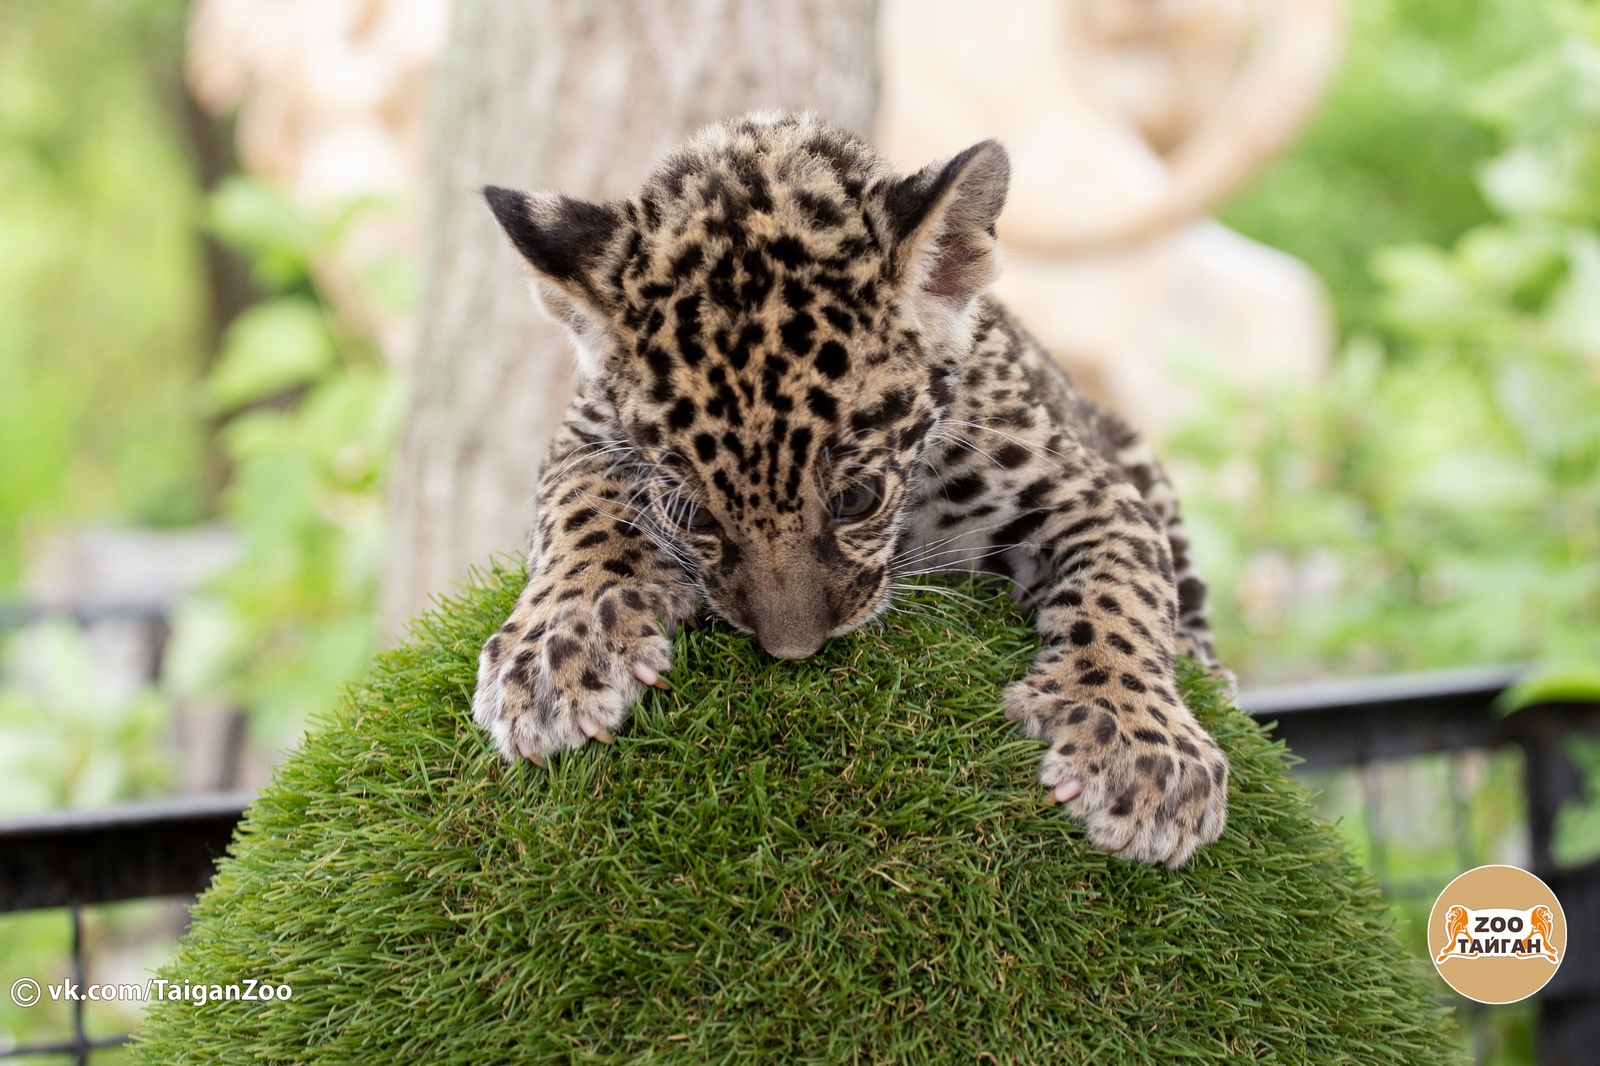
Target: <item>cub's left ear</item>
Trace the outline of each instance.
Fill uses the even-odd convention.
[[[893,241],[893,256],[899,276],[955,310],[962,309],[999,275],[995,224],[1006,199],[1010,169],[1007,154],[998,142],[990,140],[972,146],[947,161],[932,164],[910,176],[891,182],[880,191],[880,204]]]
[[[622,211],[614,204],[590,202],[559,194],[544,192],[531,193],[488,185],[482,190],[488,205],[511,242],[533,268],[541,298],[547,310],[576,334],[582,347],[583,335],[607,319],[614,303],[605,277],[626,220]]]

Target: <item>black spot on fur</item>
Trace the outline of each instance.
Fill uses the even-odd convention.
[[[577,642],[566,637],[556,636],[551,639],[547,647],[547,651],[550,667],[558,670],[570,657],[578,652],[580,647]]]
[[[963,503],[970,499],[983,489],[986,484],[983,478],[975,474],[967,474],[945,482],[940,489],[941,495],[951,503]]]
[[[814,415],[825,422],[833,422],[837,416],[837,403],[832,394],[820,387],[813,386],[807,392],[807,406]]]
[[[1060,607],[1065,606],[1076,607],[1081,606],[1083,599],[1081,592],[1077,590],[1068,588],[1060,591],[1054,595],[1046,606],[1053,607]]]
[[[1043,510],[1024,513],[995,532],[992,537],[992,543],[998,546],[1004,545],[1008,546],[1023,543],[1029,535],[1041,527],[1050,515]]]
[[[807,254],[802,243],[793,236],[783,236],[772,241],[768,247],[768,251],[771,256],[786,267],[793,268],[798,266],[808,258]]]
[[[802,467],[806,463],[809,449],[812,439],[812,431],[807,427],[802,426],[794,429],[790,437],[790,445],[793,456],[793,463],[796,468]]]
[[[826,304],[821,307],[821,312],[832,328],[841,334],[848,336],[854,331],[855,325],[854,318],[847,312],[831,304]]]
[[[815,357],[815,364],[818,370],[832,380],[838,380],[849,370],[849,359],[844,347],[836,341],[829,340],[820,346]]]
[[[815,321],[810,314],[802,312],[789,319],[781,328],[780,333],[783,344],[787,349],[800,356],[807,355],[813,347],[812,335],[815,330]]]
[[[992,453],[996,461],[1002,466],[1008,469],[1014,469],[1025,463],[1032,453],[1029,449],[1018,443],[1011,442],[1004,445]]]

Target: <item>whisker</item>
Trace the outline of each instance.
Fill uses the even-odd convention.
[[[1020,446],[1039,456],[1050,455],[1069,462],[1075,458],[1062,452],[1032,442],[996,427],[973,422],[958,420],[949,420],[949,424],[968,428],[996,435]],[[964,440],[964,438],[953,438],[957,440]]]
[[[612,439],[586,443],[567,455],[564,464],[541,480],[546,481],[559,479],[580,463],[607,455],[631,450],[631,445],[626,440]]]
[[[924,584],[902,583],[897,582],[891,585],[894,590],[905,593],[913,593],[927,591],[946,596],[977,606],[985,606],[984,601],[953,588],[937,584]]]
[[[958,554],[960,550],[952,549],[920,560],[924,565],[914,569],[896,569],[896,575],[900,577],[911,577],[953,573],[969,570],[979,572],[972,564],[1012,550],[1019,545],[1002,545],[981,553],[960,558],[949,564],[935,564],[930,561],[940,555]]]

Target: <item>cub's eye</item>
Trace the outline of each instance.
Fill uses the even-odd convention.
[[[866,517],[877,510],[882,501],[883,481],[878,477],[873,477],[858,482],[841,492],[833,501],[830,509],[832,517],[839,521],[855,521]]]
[[[716,520],[709,511],[690,502],[679,500],[666,508],[668,518],[675,526],[702,533],[716,526]]]

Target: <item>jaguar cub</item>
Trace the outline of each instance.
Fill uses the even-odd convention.
[[[543,306],[571,332],[578,354],[576,395],[546,460],[530,542],[530,579],[510,618],[482,649],[473,712],[507,758],[545,759],[591,738],[608,743],[638,694],[669,668],[669,636],[702,602],[779,658],[802,658],[884,612],[898,573],[979,570],[1005,576],[1034,615],[1044,645],[1031,672],[1007,692],[1007,713],[1028,736],[1048,740],[1039,781],[1100,847],[1130,859],[1177,866],[1223,830],[1229,763],[1177,694],[1174,655],[1183,651],[1216,668],[1202,585],[1191,564],[1173,493],[1149,450],[1126,425],[1082,396],[1053,361],[985,291],[998,273],[995,227],[1008,187],[1007,153],[992,140],[900,177],[864,141],[810,117],[761,112],[703,130],[663,163],[634,199],[601,203],[488,186],[483,192],[503,229],[530,265]]]

